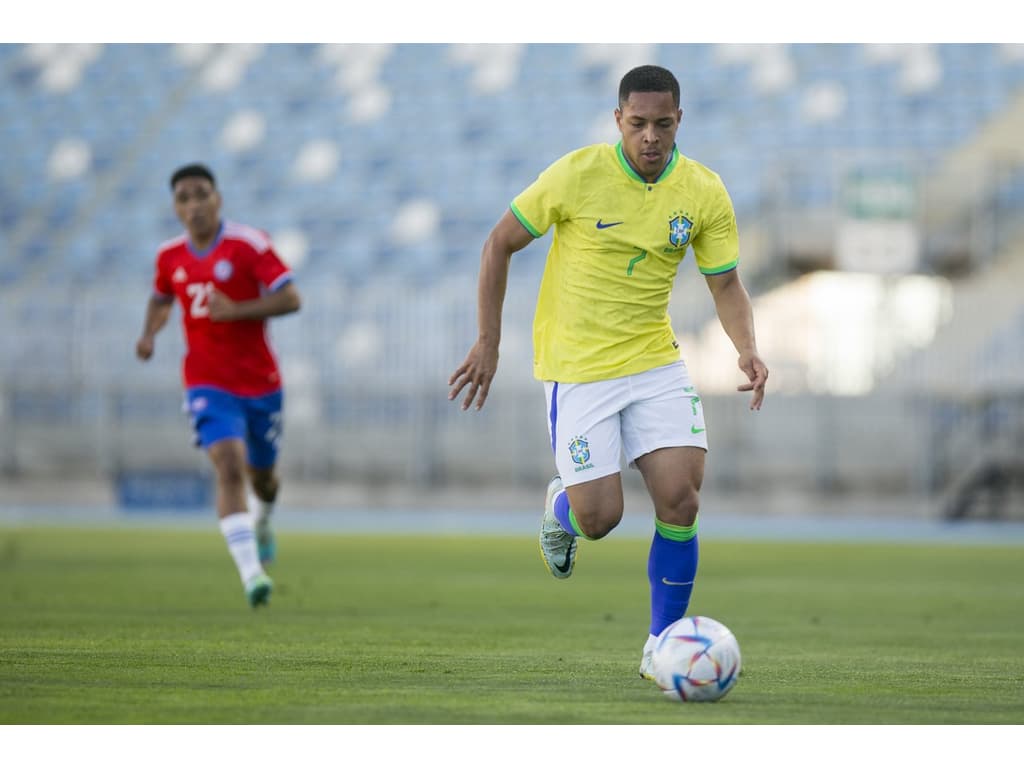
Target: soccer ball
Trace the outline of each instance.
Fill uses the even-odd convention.
[[[681,618],[663,630],[657,639],[652,658],[655,682],[669,698],[680,701],[715,701],[725,696],[736,684],[741,668],[741,656],[737,640],[727,626],[713,619],[701,615]]]

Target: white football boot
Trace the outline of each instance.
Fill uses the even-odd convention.
[[[639,671],[640,677],[646,680],[654,680],[653,659],[653,652],[657,637],[650,635],[643,648]]]
[[[555,497],[563,488],[560,478],[557,474],[548,485],[544,511],[539,539],[541,554],[546,565],[553,576],[559,579],[569,578],[573,570],[577,546],[577,538],[564,530],[555,516],[553,506]]]

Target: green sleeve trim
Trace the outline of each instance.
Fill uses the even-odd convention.
[[[698,523],[697,519],[691,526],[679,526],[663,522],[663,521],[656,519],[655,524],[656,531],[665,539],[682,542],[689,541],[697,535]]]
[[[700,272],[705,275],[712,275],[721,274],[736,269],[738,265],[738,258],[729,263],[721,266],[705,269],[700,267]]]
[[[526,218],[513,202],[510,206],[511,211],[528,232],[535,238],[539,238],[543,236],[543,233],[539,232]]]

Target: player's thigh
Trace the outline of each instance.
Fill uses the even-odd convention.
[[[696,517],[704,471],[705,456],[708,444],[702,404],[683,362],[679,362],[633,376],[635,399],[623,412],[623,442],[627,460],[641,471],[660,520],[677,525],[691,525]]]
[[[225,489],[244,489],[246,474],[246,453],[244,440],[237,437],[225,437],[211,444],[207,449],[207,454],[214,468],[218,485]]]
[[[557,469],[565,488],[621,472],[622,445],[619,412],[625,403],[612,382],[598,382],[579,384],[545,382],[549,435]]]
[[[622,436],[624,452],[630,465],[634,465],[638,457],[663,448],[688,447],[707,449],[708,443],[702,403],[690,380],[684,363],[680,362],[632,376],[634,398],[622,412]]]
[[[194,435],[195,444],[209,452],[213,446],[225,440],[234,439],[244,443],[247,433],[246,416],[244,406],[240,399],[226,392],[210,388],[193,388],[186,391],[186,407],[189,414]]]
[[[224,437],[211,444],[207,449],[207,453],[215,470],[217,487],[217,511],[221,518],[247,509],[246,490],[246,449],[244,440],[239,437]]]
[[[545,383],[549,418],[549,434],[558,472],[566,489],[576,520],[589,538],[601,538],[620,522],[623,512],[623,499],[621,483],[621,462],[622,450],[620,411],[627,401],[628,388],[621,379],[581,384],[567,384]]]
[[[276,462],[283,431],[283,396],[279,391],[268,395],[245,400],[247,457],[251,472],[256,478],[262,473],[271,473]]]
[[[639,457],[634,462],[642,475],[655,508],[657,519],[674,525],[689,526],[695,522],[699,506],[699,492],[703,481],[706,451],[702,448],[690,446],[661,448]]]

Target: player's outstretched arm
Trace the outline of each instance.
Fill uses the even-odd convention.
[[[505,296],[511,255],[531,242],[534,238],[508,209],[491,232],[483,247],[478,285],[478,338],[462,363],[449,378],[449,400],[454,400],[468,387],[462,406],[463,411],[469,409],[475,401],[477,411],[482,408],[488,396],[489,388],[497,370],[503,304]]]
[[[748,378],[748,382],[738,386],[737,391],[749,391],[753,393],[750,405],[751,410],[760,410],[764,398],[768,369],[757,351],[752,307],[749,295],[742,283],[738,271],[734,269],[726,273],[705,276],[713,297],[717,314],[724,329],[739,354],[738,366]]]
[[[143,332],[136,344],[136,356],[142,360],[147,360],[152,357],[155,347],[155,337],[168,321],[173,304],[173,298],[152,295],[149,300],[145,315]]]

